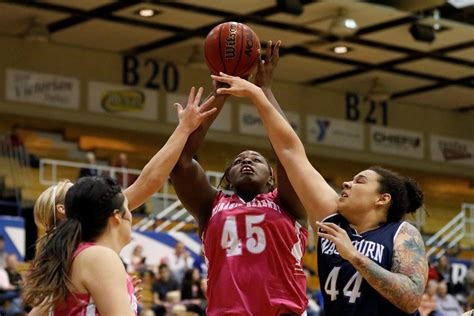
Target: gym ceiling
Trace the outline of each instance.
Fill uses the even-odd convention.
[[[316,1],[298,0],[186,0],[164,1],[58,0],[26,1],[0,1],[0,35],[22,37],[46,36],[49,43],[80,47],[120,54],[130,54],[206,69],[202,51],[204,38],[215,25],[227,21],[239,21],[255,29],[264,47],[267,40],[283,40],[277,80],[339,91],[350,91],[404,103],[474,114],[474,5],[462,7],[468,0],[400,0],[396,1],[382,0],[369,1],[339,0]],[[146,17],[140,15],[141,9],[151,9],[154,15]]]

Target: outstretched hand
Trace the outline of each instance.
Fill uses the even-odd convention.
[[[228,94],[239,97],[250,97],[258,92],[261,89],[252,83],[242,78],[228,75],[220,71],[219,76],[215,75],[211,75],[212,79],[218,82],[227,84],[230,86],[227,88],[219,88],[215,91],[219,94]]]
[[[318,236],[329,240],[335,244],[336,248],[339,253],[341,257],[349,261],[357,255],[358,253],[357,249],[354,247],[346,231],[334,223],[330,223],[314,222],[319,229],[317,234]]]
[[[270,88],[273,78],[274,71],[278,64],[279,58],[279,51],[281,44],[280,40],[277,41],[274,46],[271,40],[268,40],[266,48],[265,59],[261,61],[261,57],[259,53],[256,77],[255,78],[255,84],[262,88]]]
[[[204,120],[211,115],[216,112],[216,108],[207,109],[210,103],[214,101],[215,97],[213,95],[208,99],[200,106],[199,105],[203,92],[203,88],[201,86],[196,93],[195,87],[192,87],[189,94],[188,99],[187,105],[184,109],[181,104],[177,103],[174,104],[177,109],[178,116],[179,120],[179,125],[187,129],[189,133],[190,133],[197,129]]]

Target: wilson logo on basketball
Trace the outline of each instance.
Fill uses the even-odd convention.
[[[142,91],[136,90],[123,90],[119,91],[109,91],[104,94],[101,100],[101,106],[105,111],[113,113],[122,112],[135,112],[143,110],[145,105],[145,95]]]
[[[235,47],[236,45],[237,29],[237,25],[235,24],[231,24],[229,29],[229,33],[227,37],[226,38],[225,57],[227,59],[234,58],[236,49]]]

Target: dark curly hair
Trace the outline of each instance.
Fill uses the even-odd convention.
[[[395,172],[378,166],[374,166],[367,169],[374,171],[379,175],[379,193],[389,193],[391,196],[391,203],[388,211],[387,222],[393,222],[400,221],[407,213],[415,213],[423,204],[423,193],[418,184],[414,179],[401,176]]]

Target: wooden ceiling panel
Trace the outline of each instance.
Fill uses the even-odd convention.
[[[115,1],[113,0],[60,0],[42,0],[42,2],[54,4],[69,7],[76,9],[86,10],[87,11],[95,9],[104,5],[110,4],[111,3]]]
[[[406,57],[406,54],[366,46],[348,42],[344,41],[339,41],[331,43],[317,43],[313,44],[309,43],[305,45],[310,51],[344,59],[349,59],[371,64],[377,64],[387,62],[392,60],[401,58]],[[337,46],[344,46],[349,48],[349,52],[345,54],[338,54],[334,53],[333,48]]]
[[[301,82],[305,82],[315,78],[323,77],[350,70],[353,67],[332,62],[311,58],[294,55],[286,55],[282,57],[281,56],[278,67],[275,73],[275,78],[282,81]]]
[[[404,63],[397,66],[397,68],[438,76],[442,77],[446,77],[452,79],[457,79],[474,75],[474,68],[453,64],[454,63],[445,62],[428,58],[417,60],[410,62]]]
[[[421,51],[431,51],[453,45],[468,41],[474,41],[474,34],[473,27],[458,23],[443,20],[442,25],[446,26],[449,29],[436,33],[434,42],[430,43],[415,40],[409,32],[410,25],[406,24],[361,36],[362,38],[374,41]]]
[[[417,79],[402,75],[381,71],[372,71],[342,79],[337,80],[327,83],[321,85],[321,87],[342,91],[349,91],[363,94],[367,93],[373,83],[374,79],[377,78],[380,84],[386,92],[391,94],[432,84],[433,82],[427,80]]]
[[[402,103],[409,103],[418,105],[422,105],[444,109],[451,110],[456,110],[474,105],[474,89],[465,88],[461,87],[447,87],[439,89],[430,91],[416,94],[401,98],[396,100]]]
[[[16,4],[0,3],[0,32],[4,34],[13,35],[22,35],[28,28],[35,17],[39,23],[44,23],[45,25],[68,17],[68,14],[60,13],[54,11],[46,10],[30,7],[24,7]]]
[[[100,20],[92,20],[60,31],[53,34],[52,39],[56,42],[67,44],[87,47],[91,48],[118,52],[155,40],[166,37],[171,35],[171,33],[163,31],[106,21]],[[111,35],[116,34],[120,36]]]
[[[336,16],[339,10],[344,9],[348,17],[354,19],[357,23],[359,28],[363,28],[391,20],[397,19],[408,15],[407,13],[388,7],[349,0],[333,0],[331,1],[320,1],[308,4],[304,8],[303,14],[296,17],[292,15],[284,13],[278,13],[269,17],[269,20],[293,24],[304,25],[308,27],[322,31],[329,31],[330,25]]]
[[[181,10],[169,7],[152,4],[139,4],[117,12],[116,15],[136,20],[140,20],[145,22],[165,24],[188,29],[193,29],[214,23],[216,24],[221,21],[221,17],[199,13],[187,10]],[[143,17],[137,14],[138,11],[144,8],[149,8],[155,10],[158,14],[151,17]]]
[[[196,5],[202,7],[240,14],[247,14],[256,11],[275,6],[277,0],[261,0],[257,1],[253,0],[240,0],[236,1],[226,0],[218,0],[220,1],[212,0],[198,0],[200,1],[192,0],[180,0],[176,1],[179,2],[192,5]]]

